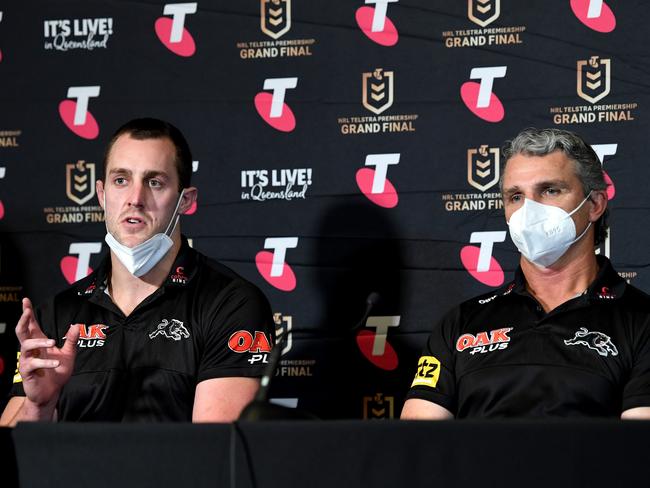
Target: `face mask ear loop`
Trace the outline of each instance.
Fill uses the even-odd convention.
[[[165,231],[165,235],[170,236],[174,231],[179,220],[180,216],[178,212],[184,193],[184,189],[181,191],[171,219]],[[170,230],[171,227],[171,232]]]
[[[588,194],[578,206],[572,211],[567,215],[571,216],[572,215],[581,208],[584,204],[590,197],[593,191],[593,190],[588,193]]]

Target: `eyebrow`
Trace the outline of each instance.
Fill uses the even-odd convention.
[[[155,171],[151,170],[144,172],[144,179],[148,179],[156,177],[170,178],[167,172],[161,171]],[[125,168],[121,168],[117,167],[119,168],[114,168],[109,171],[109,175],[116,175],[114,174],[121,175],[119,174],[132,176],[133,172],[129,169]]]
[[[550,187],[557,187],[563,189],[569,188],[569,184],[563,180],[546,180],[535,183],[533,187],[537,191]],[[511,195],[521,191],[521,188],[516,185],[511,187],[503,189],[503,196]]]

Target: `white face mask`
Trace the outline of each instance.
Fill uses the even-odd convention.
[[[183,195],[183,190],[182,190],[170,221],[164,233],[159,233],[154,235],[145,241],[133,247],[128,247],[118,242],[108,230],[105,239],[110,248],[119,260],[127,269],[132,274],[137,277],[142,276],[151,270],[167,253],[173,245],[171,237],[178,222],[179,218],[178,211]],[[104,194],[104,210],[106,208]]]
[[[590,196],[591,191],[587,196],[572,212],[568,213],[560,207],[539,203],[525,198],[524,204],[512,214],[508,224],[511,238],[522,255],[531,262],[541,267],[549,267],[564,255],[571,245],[583,237],[591,225],[591,222],[576,239],[576,229],[571,215],[580,209]]]

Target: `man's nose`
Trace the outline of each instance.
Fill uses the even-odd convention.
[[[145,187],[142,183],[136,182],[132,186],[128,202],[129,206],[137,207],[141,207],[144,205],[145,191]]]

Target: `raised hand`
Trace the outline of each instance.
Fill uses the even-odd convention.
[[[31,302],[28,298],[24,298],[22,303],[23,307],[23,312],[16,327],[16,334],[20,342],[20,348],[19,371],[22,378],[23,386],[27,400],[31,403],[30,407],[48,415],[53,413],[62,387],[67,383],[73,370],[76,353],[76,346],[79,335],[79,327],[72,324],[66,334],[65,344],[60,348],[56,347],[56,341],[45,336],[35,317]]]

